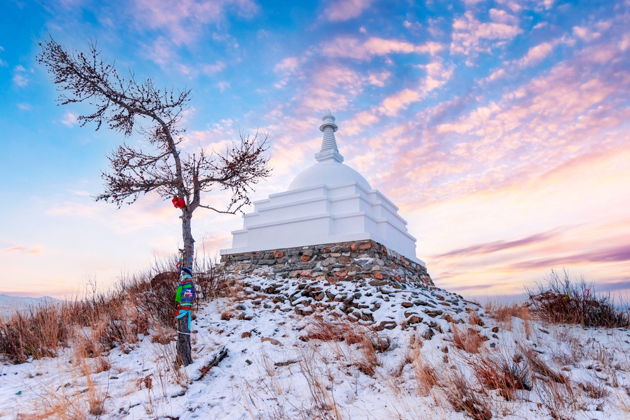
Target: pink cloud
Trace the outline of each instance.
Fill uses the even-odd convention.
[[[515,16],[505,11],[500,9],[492,8],[489,12],[490,18],[492,21],[507,24],[517,24],[519,19]]]
[[[46,216],[69,218],[73,219],[82,218],[99,224],[119,233],[126,233],[144,229],[172,221],[177,217],[177,213],[167,200],[161,198],[155,193],[143,196],[134,204],[117,209],[114,205],[94,201],[87,196],[80,200],[75,197],[74,201],[68,201],[63,204],[52,206],[45,211]]]
[[[550,41],[547,41],[530,48],[524,56],[519,59],[505,62],[503,67],[496,69],[488,76],[480,81],[480,84],[484,84],[493,82],[506,76],[514,73],[520,70],[537,64],[549,56],[559,42],[559,40],[554,40]]]
[[[210,254],[207,256],[212,256],[212,254],[216,254],[221,249],[230,247],[232,238],[231,234],[225,233],[208,237],[204,237],[196,246],[200,253],[205,254]]]
[[[349,135],[354,135],[359,133],[371,125],[379,121],[380,118],[372,111],[362,111],[353,116],[353,118],[343,123],[343,130],[344,134]]]
[[[470,55],[480,51],[488,51],[494,47],[502,45],[522,32],[517,24],[510,24],[495,22],[481,22],[476,19],[471,11],[467,11],[463,16],[454,20],[453,25],[451,52]]]
[[[410,89],[404,89],[384,99],[378,109],[382,113],[388,116],[395,116],[402,110],[406,109],[410,104],[418,101],[421,97],[417,91]]]
[[[300,63],[300,59],[297,57],[286,57],[274,66],[274,71],[279,72],[291,72],[295,71],[298,67]]]
[[[318,68],[311,76],[311,80],[300,101],[300,107],[303,112],[308,112],[313,113],[325,111],[329,109],[336,111],[345,109],[349,104],[351,99],[357,95],[362,91],[366,81],[360,74],[349,67],[341,65],[330,64]]]
[[[367,82],[371,85],[380,87],[384,87],[386,82],[388,81],[391,76],[391,72],[385,71],[381,71],[383,72],[374,72],[369,74],[367,78]]]
[[[453,67],[446,67],[441,60],[434,60],[423,66],[425,69],[427,74],[421,85],[422,94],[424,95],[444,85],[449,81],[453,74]]]
[[[552,52],[554,48],[558,41],[547,41],[539,44],[529,49],[526,55],[522,58],[517,61],[519,67],[527,67],[538,63],[548,56]]]
[[[335,22],[349,20],[357,17],[363,13],[373,2],[375,0],[337,0],[329,2],[323,13],[323,15],[326,20]]]
[[[375,56],[381,56],[395,53],[408,54],[413,53],[434,55],[442,50],[443,46],[439,43],[430,41],[419,45],[408,42],[408,41],[371,37],[363,41],[355,37],[341,36],[326,44],[322,48],[322,54],[329,57],[352,58],[360,60],[368,60]]]
[[[577,26],[573,26],[573,34],[579,38],[584,41],[592,41],[600,37],[601,35],[599,32],[593,31],[586,27]]]
[[[390,95],[384,98],[379,105],[373,107],[366,111],[362,111],[355,115],[351,120],[344,124],[344,131],[351,135],[356,135],[365,128],[378,122],[383,114],[389,117],[395,117],[402,111],[406,110],[412,104],[422,100],[432,91],[446,84],[453,74],[453,68],[444,66],[441,60],[435,59],[425,65],[418,66],[425,69],[426,75],[415,88],[406,88]]]
[[[65,113],[63,118],[61,121],[62,124],[71,127],[77,124],[78,122],[78,118],[77,114],[70,112],[66,112],[68,113]]]
[[[220,60],[212,64],[206,64],[202,66],[202,72],[207,75],[216,73],[226,69],[226,63]]]
[[[250,17],[256,14],[260,8],[251,0],[217,0],[213,1],[185,0],[174,2],[167,0],[135,0],[134,16],[139,26],[168,31],[171,40],[176,44],[189,43],[196,39],[202,26],[209,23],[217,23],[223,20],[227,11],[233,11],[241,17]]]
[[[395,143],[385,147],[393,150],[392,159],[381,159],[378,166],[385,174],[379,179],[382,184],[402,206],[409,199],[412,206],[473,192],[519,183],[523,178],[541,176],[551,168],[593,152],[594,148],[604,151],[619,148],[624,138],[623,124],[630,116],[630,111],[621,105],[628,76],[620,61],[622,44],[619,37],[607,40],[606,44],[594,45],[580,52],[570,60],[560,63],[537,78],[513,89],[497,100],[482,104],[455,119],[449,114],[461,106],[461,100],[440,104],[417,114],[399,138],[411,138],[413,147],[399,146]],[[603,50],[611,59],[603,72],[594,58]],[[418,97],[414,95],[406,95],[408,100],[392,107],[391,115],[398,112]],[[410,194],[405,185],[421,186],[423,195]],[[532,60],[545,54],[526,54]],[[353,133],[361,128],[353,128]]]
[[[0,250],[1,253],[10,254],[10,253],[29,254],[33,255],[37,254],[41,254],[43,251],[43,247],[39,246],[31,247],[19,245],[13,245]]]

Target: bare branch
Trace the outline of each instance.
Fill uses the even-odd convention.
[[[87,103],[92,106],[92,111],[78,116],[81,126],[92,123],[98,131],[104,123],[108,128],[128,136],[135,132],[141,135],[152,151],[122,144],[109,157],[110,171],[102,174],[106,190],[95,198],[119,205],[134,203],[143,194],[155,192],[165,199],[175,196],[182,197],[185,201],[184,216],[191,217],[196,208],[201,207],[220,213],[235,213],[250,203],[249,195],[258,181],[270,175],[265,152],[267,148],[267,137],[241,135],[239,141],[221,154],[206,154],[203,149],[190,154],[184,154],[181,146],[184,129],[179,126],[182,114],[189,101],[190,90],[178,91],[158,89],[150,78],[139,82],[131,71],[128,77],[123,77],[113,65],[103,61],[96,45],[91,45],[88,52],[70,53],[52,38],[40,44],[41,49],[37,59],[52,74],[59,91],[59,104]],[[226,210],[201,204],[203,193],[217,189],[231,191],[231,197]]]

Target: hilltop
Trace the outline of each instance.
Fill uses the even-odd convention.
[[[537,321],[526,307],[486,308],[435,286],[401,285],[373,278],[355,282],[278,277],[271,268],[260,268],[255,273],[223,272],[198,309],[192,326],[194,363],[186,368],[174,368],[174,330],[155,324],[136,336],[137,342],[118,343],[110,349],[98,349],[90,338],[99,325],[86,327],[53,356],[18,364],[4,363],[0,369],[0,412],[6,418],[93,418],[334,419],[503,418],[572,418],[623,419],[630,415],[630,331],[620,328],[588,328]]]

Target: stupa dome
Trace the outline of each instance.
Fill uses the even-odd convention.
[[[372,189],[367,180],[359,173],[350,167],[337,161],[331,160],[332,161],[319,162],[311,166],[304,170],[296,176],[289,186],[289,190],[311,187],[319,185],[325,185],[331,187],[346,185],[356,183],[368,191]]]

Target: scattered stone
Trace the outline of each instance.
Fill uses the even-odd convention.
[[[441,310],[425,310],[424,313],[431,317],[436,317],[440,315],[442,315],[443,311]]]
[[[431,340],[432,338],[435,334],[432,328],[429,327],[427,330],[422,333],[421,337],[426,340]]]
[[[276,339],[268,337],[261,337],[260,340],[262,342],[268,342],[272,344],[277,346],[281,346],[282,345],[281,342]]]
[[[379,286],[383,286],[387,284],[387,281],[381,280],[371,280],[368,284],[375,287]]]
[[[278,367],[281,367],[286,366],[300,362],[300,360],[299,359],[295,359],[293,360],[289,360],[281,362],[275,362],[274,365]]]
[[[374,328],[378,331],[382,331],[384,329],[392,329],[396,328],[397,324],[395,321],[389,321],[385,320],[387,321],[382,321]]]
[[[442,316],[442,319],[446,320],[447,322],[454,323],[456,322],[454,318],[449,314],[447,313]]]
[[[386,336],[378,336],[373,338],[372,339],[371,341],[374,348],[377,352],[381,353],[385,352],[390,348],[391,342],[390,338]]]

